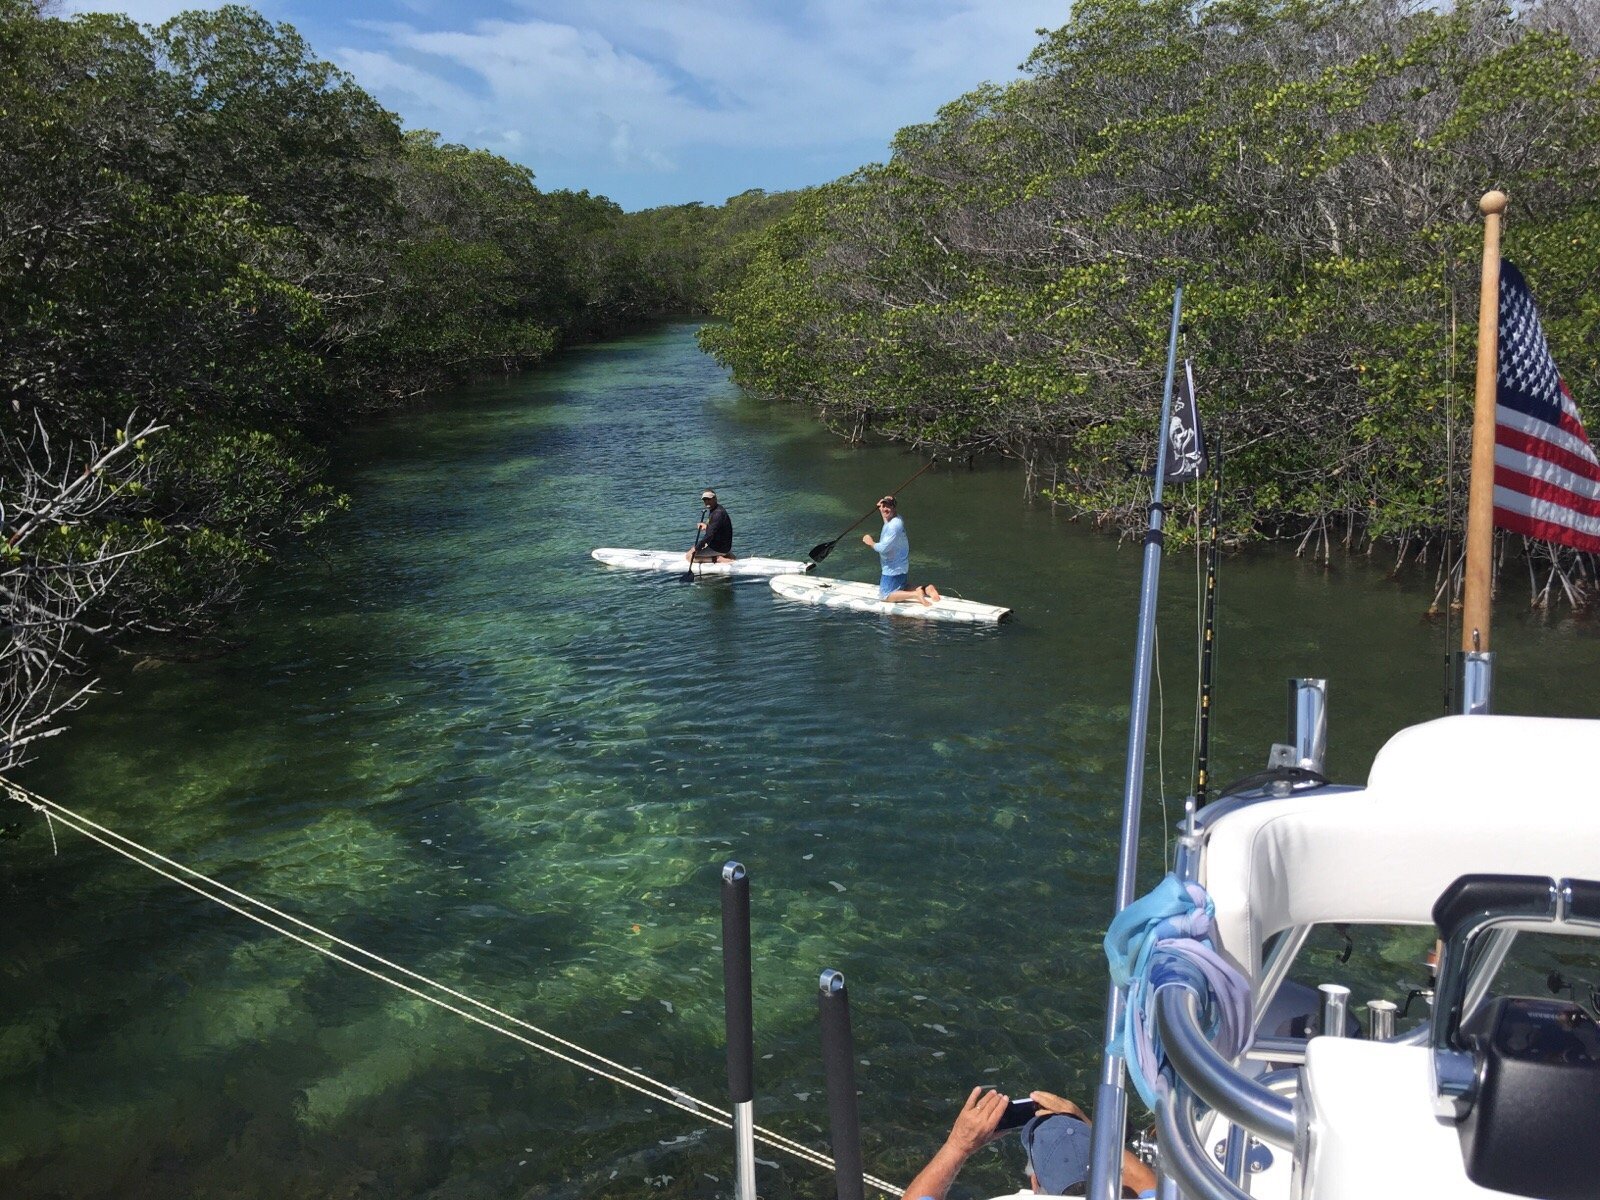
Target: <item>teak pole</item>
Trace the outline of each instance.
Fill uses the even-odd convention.
[[[1509,201],[1504,193],[1494,189],[1483,196],[1478,204],[1485,217],[1474,413],[1463,590],[1462,651],[1490,651],[1494,463],[1501,217]]]

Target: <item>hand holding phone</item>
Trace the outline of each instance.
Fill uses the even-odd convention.
[[[996,1132],[1003,1132],[1019,1128],[1035,1115],[1038,1105],[1033,1099],[1026,1097],[1009,1101],[996,1127]]]

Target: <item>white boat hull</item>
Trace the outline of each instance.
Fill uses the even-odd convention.
[[[1011,617],[1011,609],[950,597],[927,606],[914,602],[889,603],[879,599],[877,586],[872,584],[823,578],[799,578],[792,575],[772,578],[769,584],[780,597],[801,602],[871,614],[900,616],[924,620],[972,624],[995,624]]]
[[[592,558],[606,565],[629,570],[683,573],[689,571],[696,575],[738,577],[766,577],[801,574],[811,569],[813,564],[802,560],[786,560],[762,557],[737,558],[731,561],[689,563],[681,551],[659,551],[616,548],[597,548],[590,553]]]

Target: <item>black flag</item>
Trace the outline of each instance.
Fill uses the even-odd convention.
[[[1195,481],[1204,475],[1209,465],[1198,414],[1191,361],[1185,360],[1184,375],[1174,399],[1168,434],[1166,483],[1181,483]]]

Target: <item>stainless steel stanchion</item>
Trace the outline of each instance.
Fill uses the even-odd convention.
[[[723,866],[721,896],[727,1064],[730,1098],[733,1107],[736,1160],[736,1200],[755,1200],[753,1096],[753,1013],[750,932],[749,877],[743,865],[732,860]]]
[[[819,985],[819,1006],[831,1135],[838,1200],[864,1200],[864,1172],[860,1142],[859,1119],[855,1081],[853,1039],[845,980],[840,972],[830,969],[822,973]]]

